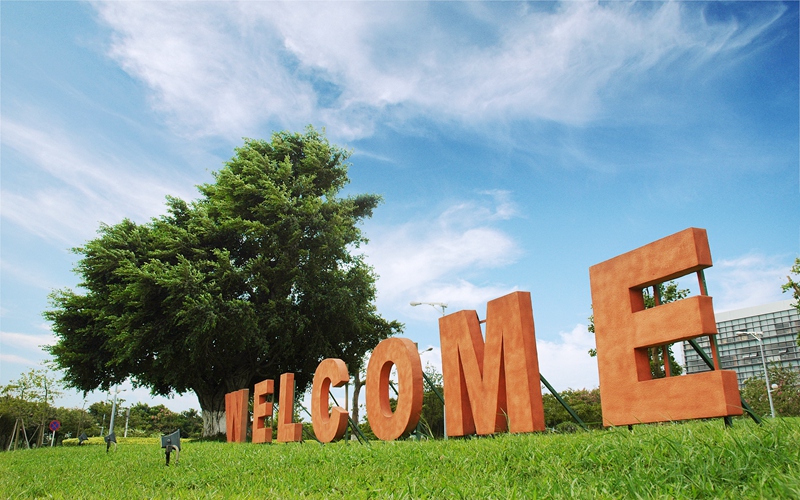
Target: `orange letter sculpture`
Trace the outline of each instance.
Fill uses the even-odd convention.
[[[255,385],[254,390],[253,416],[254,420],[252,435],[252,443],[271,443],[272,439],[272,427],[269,421],[273,414],[273,403],[269,396],[274,395],[274,380],[268,379]]]
[[[738,415],[742,414],[736,374],[732,371],[714,371],[684,376],[652,379],[647,348],[717,333],[711,297],[705,295],[705,288],[701,278],[701,295],[651,308],[645,309],[642,290],[711,266],[712,262],[705,229],[690,228],[591,267],[590,275],[603,420],[607,426]]]
[[[302,435],[302,423],[292,423],[294,414],[293,405],[294,407],[295,386],[294,373],[285,373],[280,376],[279,417],[277,436],[278,442],[297,442],[301,441]]]
[[[241,443],[246,442],[246,436],[248,421],[248,411],[249,389],[241,389],[241,390],[225,394],[226,430],[227,442],[234,442]]]
[[[390,338],[382,341],[375,347],[369,361],[366,382],[366,406],[369,423],[376,437],[382,440],[394,440],[415,427],[419,420],[422,407],[424,389],[421,362],[417,347],[411,340],[404,338]],[[398,383],[398,392],[396,410],[392,412],[389,393],[390,375],[393,366],[397,367]]]
[[[440,323],[447,430],[449,436],[461,436],[473,433],[484,435],[506,430],[507,417],[511,432],[544,431],[545,425],[531,300],[529,292],[516,292],[488,302],[485,344],[481,331],[480,322],[475,311],[460,311],[441,318]]]
[[[330,415],[328,411],[330,386],[340,387],[349,381],[349,375],[346,365],[341,359],[330,358],[322,361],[316,369],[313,381],[311,407],[312,405],[312,423],[315,434],[318,440],[323,443],[330,442],[343,436],[348,423],[348,414],[343,408],[337,406],[332,408]]]

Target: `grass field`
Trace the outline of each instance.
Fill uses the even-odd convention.
[[[0,453],[0,498],[169,498],[565,498],[800,498],[800,418],[767,420],[761,427],[748,420],[737,420],[733,428],[725,430],[721,420],[635,427],[567,434],[500,435],[496,437],[423,442],[372,442],[370,446],[340,443],[321,445],[317,443],[259,445],[185,441],[179,463],[165,467],[164,455],[156,440],[121,441],[117,450],[107,454],[104,445],[48,448]]]

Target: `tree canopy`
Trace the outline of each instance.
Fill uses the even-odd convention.
[[[85,391],[104,389],[132,377],[135,384],[149,387],[154,394],[196,392],[203,412],[206,434],[220,432],[225,393],[294,371],[299,391],[306,388],[320,359],[339,356],[347,363],[355,363],[381,340],[402,330],[402,324],[382,318],[375,309],[375,273],[355,251],[366,240],[357,224],[370,216],[381,199],[376,195],[336,196],[349,181],[347,173],[348,152],[330,144],[323,135],[310,127],[303,134],[283,132],[273,134],[271,141],[248,140],[214,177],[216,182],[199,186],[200,198],[190,203],[175,197],[167,197],[167,214],[140,225],[127,219],[113,226],[100,225],[99,237],[74,250],[81,258],[76,268],[85,294],[63,289],[52,294],[52,308],[44,314],[52,323],[58,342],[48,349],[64,372],[66,385]]]

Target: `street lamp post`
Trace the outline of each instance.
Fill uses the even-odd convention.
[[[444,439],[448,440],[447,428],[446,423],[446,407],[443,396],[439,395],[432,382],[428,378],[423,371],[423,376],[429,384],[434,392],[439,396],[442,401],[443,405],[443,423]],[[435,308],[441,308],[442,316],[445,316],[445,311],[448,305],[449,304],[438,302],[411,302],[410,305],[414,307],[421,305],[429,305]],[[434,348],[431,347],[421,352],[428,352]]]
[[[125,426],[124,437],[127,438],[128,430],[128,426],[131,408],[130,409],[130,405],[127,409],[126,414],[126,421]]]
[[[775,418],[775,413],[771,390],[771,386],[768,373],[763,343],[763,331],[740,331],[736,333],[749,335],[757,340],[759,344],[762,363],[764,372],[767,391],[771,414],[772,418]]]
[[[104,434],[105,424],[106,418],[105,409],[103,409],[103,418],[101,428],[100,436],[102,437]],[[109,393],[106,393],[105,403],[109,402]]]
[[[445,310],[448,306],[449,305],[445,303],[435,302],[411,302],[410,305],[413,306],[425,305],[429,305],[435,308],[441,308],[441,312],[443,317],[445,314]]]
[[[112,410],[109,427],[109,435],[113,434],[117,402],[117,396],[122,390],[117,387],[113,395],[113,399]]]

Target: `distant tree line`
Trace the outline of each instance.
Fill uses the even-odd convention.
[[[565,401],[589,428],[602,428],[602,414],[599,388],[589,389],[569,389],[559,392],[559,396]],[[543,399],[545,419],[545,423],[548,429],[558,432],[573,432],[581,428],[571,416],[567,410],[561,405],[553,395],[543,390]]]
[[[109,402],[96,402],[85,408],[71,408],[59,407],[54,404],[55,399],[61,395],[61,386],[46,370],[32,369],[2,388],[0,394],[0,449],[6,451],[16,443],[16,448],[49,446],[52,434],[48,427],[53,420],[58,420],[62,426],[56,433],[56,445],[66,438],[75,438],[84,433],[89,437],[108,435],[113,404]],[[115,420],[115,432],[118,437],[124,436],[126,420],[128,425],[128,436],[136,437],[155,436],[170,433],[180,428],[182,437],[201,437],[203,425],[202,418],[197,410],[192,409],[178,413],[172,411],[163,405],[150,406],[142,402],[128,407],[118,402]]]
[[[401,438],[415,438],[417,433],[422,437],[430,439],[442,439],[444,435],[444,407],[441,400],[426,381],[424,387],[423,403],[419,426],[414,430]],[[602,414],[599,388],[589,389],[568,389],[559,393],[560,397],[568,404],[589,428],[602,428]],[[581,429],[569,413],[554,396],[543,389],[543,402],[546,426],[549,430],[557,432],[572,432]],[[443,375],[429,364],[425,370],[425,374],[439,393],[443,395]],[[365,420],[358,425],[362,432],[370,439],[377,439],[372,432],[369,421]],[[390,398],[390,403],[394,409],[396,402],[396,398]]]
[[[800,416],[800,375],[795,369],[772,364],[768,369],[772,396],[776,417],[787,417]],[[770,415],[769,401],[764,377],[754,377],[745,381],[741,391],[741,395],[758,415],[766,417]]]

